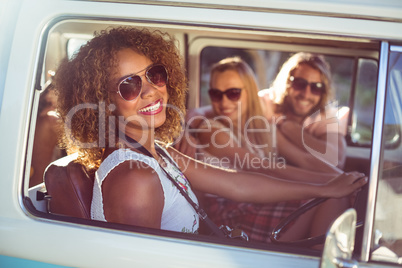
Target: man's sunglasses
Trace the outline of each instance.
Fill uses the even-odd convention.
[[[221,90],[211,88],[208,92],[211,100],[213,102],[218,102],[222,101],[223,97],[223,95],[226,95],[229,100],[233,101],[237,101],[240,99],[241,93],[242,88],[230,88],[224,91],[219,91]]]
[[[310,86],[310,90],[312,94],[316,95],[320,95],[324,92],[325,88],[325,84],[321,82],[312,82],[310,83],[306,80],[302,78],[292,76],[291,75],[289,79],[294,90],[299,91],[305,91],[308,85]]]
[[[127,77],[118,83],[118,89],[117,91],[122,98],[127,101],[132,101],[136,99],[140,94],[142,90],[142,79],[140,75],[134,74]],[[150,66],[145,69],[145,75],[144,75],[148,82],[157,87],[162,87],[166,85],[168,81],[168,76],[166,68],[160,64],[156,64]],[[139,71],[142,72],[143,70]]]

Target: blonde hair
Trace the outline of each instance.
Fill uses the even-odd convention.
[[[247,92],[247,109],[245,117],[241,125],[243,126],[246,121],[253,118],[249,125],[251,129],[267,129],[268,122],[264,115],[260,100],[258,96],[259,87],[254,73],[251,67],[239,57],[235,56],[226,58],[212,65],[210,82],[211,84],[215,76],[221,73],[230,70],[232,70],[238,73],[244,85],[244,88]],[[250,132],[248,136],[249,140],[255,145],[261,145],[265,155],[267,155],[271,150],[269,149],[270,135],[265,132]]]
[[[274,103],[277,103],[275,112],[284,114],[289,112],[291,104],[287,100],[287,96],[288,90],[291,86],[289,80],[290,76],[292,76],[297,68],[302,65],[307,65],[316,70],[320,72],[321,76],[321,80],[325,86],[325,91],[321,95],[320,101],[314,109],[312,109],[311,114],[319,110],[324,110],[326,105],[333,96],[331,95],[333,94],[331,73],[329,64],[325,60],[324,56],[316,54],[311,53],[299,52],[290,57],[282,66],[272,85],[273,92],[274,96]]]

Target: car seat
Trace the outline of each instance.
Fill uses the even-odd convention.
[[[93,176],[89,175],[84,166],[74,161],[77,159],[78,153],[66,156],[55,161],[50,164],[45,171],[44,180],[46,187],[48,199],[48,213],[81,218],[86,219],[90,219],[90,211],[93,189]]]

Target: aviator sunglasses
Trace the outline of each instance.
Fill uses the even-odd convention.
[[[211,88],[208,92],[211,100],[213,102],[218,102],[222,101],[223,97],[223,95],[226,95],[229,100],[233,101],[237,101],[240,99],[241,93],[242,88],[230,88],[224,91],[219,91],[221,90]]]
[[[310,83],[306,80],[302,78],[292,76],[291,75],[289,79],[291,82],[291,84],[294,90],[299,91],[305,91],[308,85],[310,86],[310,90],[312,94],[317,95],[321,95],[322,93],[325,89],[325,84],[321,82],[312,82]]]
[[[118,89],[117,91],[122,98],[127,101],[132,101],[136,99],[140,94],[142,90],[142,77],[137,74],[143,71],[142,69],[141,71],[127,77],[118,83]],[[150,66],[145,69],[145,77],[147,81],[153,85],[158,87],[162,87],[166,85],[168,80],[168,76],[166,68],[160,64],[156,64]]]

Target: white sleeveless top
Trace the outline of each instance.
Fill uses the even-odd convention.
[[[193,233],[197,233],[199,226],[199,217],[193,208],[169,179],[165,174],[159,164],[155,159],[128,149],[118,149],[109,155],[101,164],[95,174],[95,178],[91,208],[91,219],[103,221],[106,221],[103,208],[102,184],[109,172],[123,162],[133,160],[145,164],[155,170],[161,183],[164,194],[164,203],[161,221],[161,229],[180,232]],[[188,180],[182,174],[178,168],[162,157],[166,164],[165,170],[188,194],[193,201],[198,205],[198,201],[191,189]],[[173,160],[164,148],[162,148],[170,158],[173,162]]]

